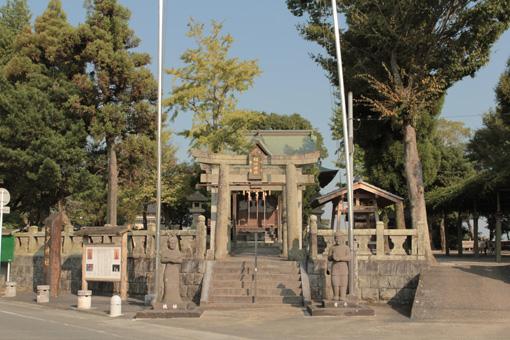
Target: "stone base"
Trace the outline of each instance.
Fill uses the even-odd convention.
[[[321,305],[313,304],[307,306],[307,309],[311,316],[342,316],[346,317],[357,316],[375,316],[375,311],[367,306],[359,304],[353,302],[343,301],[338,301],[324,300]]]
[[[139,312],[135,315],[135,318],[193,318],[197,318],[201,316],[203,312],[200,308],[195,306],[191,309],[182,308],[174,309],[166,309],[168,310],[161,309],[157,309],[147,310]]]

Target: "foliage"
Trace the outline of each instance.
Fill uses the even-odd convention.
[[[245,91],[252,86],[254,78],[261,73],[255,60],[242,61],[237,58],[230,58],[228,54],[233,42],[232,35],[221,35],[222,24],[213,21],[210,34],[204,32],[204,25],[191,20],[188,25],[189,29],[187,36],[195,40],[196,48],[189,49],[182,54],[181,59],[185,66],[178,68],[167,69],[167,73],[175,78],[170,97],[166,98],[164,103],[175,116],[185,112],[191,112],[193,116],[193,123],[190,130],[184,131],[184,135],[192,140],[192,147],[204,146],[215,152],[221,151],[225,146],[237,151],[242,150],[244,146],[244,136],[247,129],[246,124],[252,119],[256,119],[252,112],[238,109],[236,95]]]
[[[363,99],[355,101],[355,115],[360,123],[355,139],[365,151],[365,162],[369,179],[379,185],[402,194],[406,192],[403,179],[403,124],[410,123],[416,128],[419,153],[422,161],[425,185],[429,185],[435,181],[433,169],[437,167],[438,158],[433,141],[428,136],[435,126],[435,118],[440,111],[444,91],[455,82],[468,75],[472,75],[488,61],[491,45],[508,26],[510,19],[510,10],[505,1],[497,0],[451,2],[443,0],[428,2],[408,0],[380,1],[364,0],[347,0],[340,3],[340,10],[346,16],[348,28],[342,35],[346,87]],[[288,8],[297,16],[307,15],[307,23],[298,27],[305,39],[316,42],[325,49],[326,54],[318,54],[313,57],[327,72],[333,85],[337,85],[336,61],[333,30],[328,20],[331,14],[327,6],[311,0],[287,0]],[[341,130],[341,125],[336,124],[336,130]]]
[[[154,138],[155,120],[154,102],[156,98],[157,86],[152,74],[147,66],[151,62],[148,54],[133,51],[139,46],[139,40],[129,26],[130,12],[115,0],[94,0],[87,3],[87,22],[79,27],[79,36],[83,47],[79,57],[87,62],[87,73],[74,76],[74,80],[82,93],[74,98],[73,106],[87,119],[90,133],[97,143],[102,143],[108,154],[108,223],[117,224],[117,199],[118,183],[117,152],[120,144],[131,135],[140,133],[145,134],[150,138]]]
[[[77,89],[70,80],[75,72],[80,69],[80,63],[74,59],[75,31],[69,24],[58,0],[52,0],[43,14],[36,19],[33,31],[27,21],[29,17],[24,2],[9,2],[7,6],[18,9],[18,17],[11,16],[4,25],[11,25],[10,30],[19,30],[11,48],[1,57],[9,57],[2,70],[0,81],[0,112],[2,123],[0,127],[0,172],[13,196],[12,206],[24,215],[27,223],[41,223],[48,215],[52,206],[63,202],[67,197],[86,186],[91,177],[84,166],[86,137],[85,123],[73,109],[70,103],[72,97],[77,94]]]
[[[171,188],[172,191],[163,202],[162,207],[162,212],[166,222],[167,227],[176,225],[183,226],[191,226],[191,216],[189,212],[190,202],[186,199],[195,191],[196,186],[200,181],[200,176],[201,170],[197,163],[181,163],[167,169],[163,173],[162,180],[164,187]],[[204,195],[207,196],[207,192],[202,190]],[[205,215],[209,214],[207,209],[206,209]]]
[[[7,0],[4,6],[0,7],[0,65],[4,65],[10,58],[14,50],[14,42],[16,35],[24,29],[30,26],[30,21],[31,15],[26,0]]]

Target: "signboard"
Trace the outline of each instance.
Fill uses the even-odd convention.
[[[0,206],[5,206],[9,203],[10,199],[10,194],[6,189],[2,188],[0,188]]]
[[[84,272],[85,280],[90,281],[121,281],[121,246],[108,245],[104,245],[87,245],[83,248],[85,253],[83,257],[85,260]]]
[[[7,235],[9,236],[3,236],[1,240],[1,252],[0,261],[3,262],[12,262],[14,257],[14,249],[15,241],[13,236],[11,235]]]

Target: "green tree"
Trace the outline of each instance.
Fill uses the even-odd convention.
[[[245,145],[246,124],[252,119],[256,119],[252,112],[237,108],[237,102],[236,95],[245,91],[252,86],[254,78],[261,73],[255,60],[242,61],[237,58],[230,58],[228,54],[234,40],[230,34],[221,35],[222,24],[213,21],[210,34],[206,34],[204,25],[190,20],[187,37],[194,39],[197,46],[186,51],[182,54],[181,59],[186,66],[178,68],[172,68],[165,71],[175,79],[170,96],[163,102],[175,116],[184,112],[191,112],[193,116],[192,128],[182,133],[192,140],[192,147],[205,146],[216,153],[226,147],[237,151],[242,149]]]
[[[417,134],[423,133],[438,112],[437,106],[446,91],[452,84],[468,75],[472,75],[488,61],[491,45],[508,27],[510,20],[510,8],[505,0],[457,1],[436,0],[427,2],[411,0],[377,1],[369,0],[346,0],[341,3],[340,10],[346,16],[348,28],[343,35],[347,84],[365,97],[362,104],[365,110],[385,119],[389,127],[403,145],[403,161],[413,225],[420,221],[427,221],[423,168],[417,143]],[[329,47],[332,33],[330,26],[324,22],[325,10],[313,0],[287,0],[289,7],[295,15],[309,14],[309,21],[301,30],[305,38],[315,41],[328,48],[328,56],[317,56],[316,60],[330,72],[330,79],[336,83],[334,48]],[[432,257],[431,252],[427,251],[428,258]],[[321,34],[325,28],[328,34]],[[426,223],[424,233],[428,234]]]
[[[107,222],[113,225],[117,225],[118,177],[119,173],[117,155],[119,146],[129,135],[142,133],[154,139],[155,123],[154,103],[157,97],[157,85],[147,65],[151,62],[148,54],[134,51],[140,41],[129,27],[130,12],[115,0],[92,0],[87,2],[87,16],[86,23],[78,28],[83,48],[79,58],[87,62],[87,74],[74,78],[81,91],[80,96],[75,98],[74,105],[89,122],[90,132],[97,142],[102,144],[106,150],[108,161]]]
[[[0,65],[4,65],[9,60],[14,49],[14,42],[17,35],[24,29],[30,26],[31,15],[26,0],[7,0],[6,4],[0,8]]]
[[[479,170],[486,170],[491,172],[495,178],[500,178],[508,182],[510,171],[510,92],[510,58],[507,63],[507,67],[502,75],[496,88],[496,95],[497,105],[495,110],[488,112],[484,117],[483,121],[484,127],[476,131],[469,145],[471,157],[476,161]]]
[[[84,166],[85,158],[86,132],[84,120],[72,109],[71,98],[77,94],[77,89],[71,80],[75,72],[80,69],[80,63],[74,57],[76,32],[69,24],[58,0],[52,0],[43,14],[36,19],[33,31],[27,21],[29,17],[24,2],[9,2],[6,8],[17,9],[2,25],[10,26],[13,32],[18,31],[12,45],[2,57],[8,57],[6,64],[1,67],[0,86],[0,174],[13,194],[13,208],[25,215],[26,223],[41,223],[48,215],[51,208],[58,204],[60,209],[64,209],[65,199],[85,186],[91,176]]]

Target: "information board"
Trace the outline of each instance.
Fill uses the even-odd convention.
[[[88,245],[84,247],[85,269],[84,267],[85,280],[92,281],[120,281],[121,277],[121,247],[119,246],[107,245],[109,246],[101,245]]]

